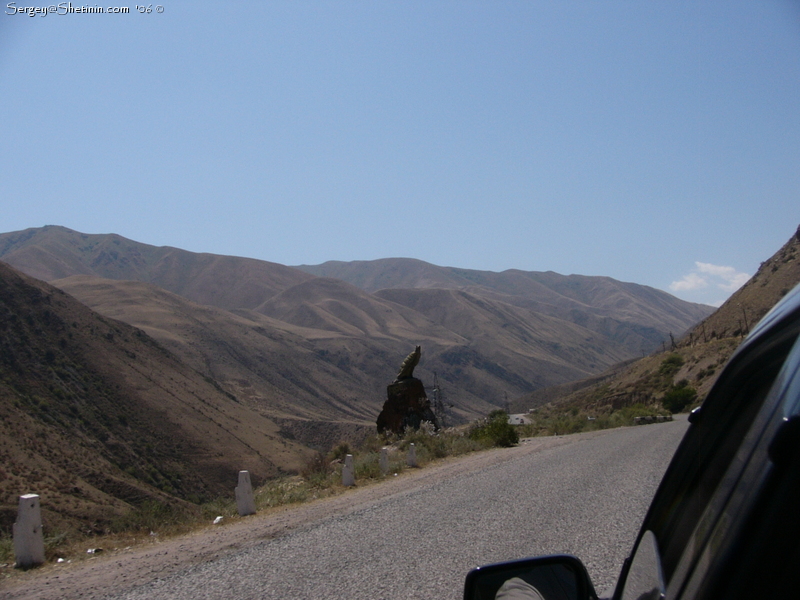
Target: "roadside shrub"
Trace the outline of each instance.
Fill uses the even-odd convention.
[[[218,516],[222,516],[226,519],[238,514],[235,499],[228,497],[219,497],[202,504],[201,507],[203,521],[207,523]]]
[[[300,473],[302,477],[308,480],[313,478],[316,475],[324,474],[325,476],[330,470],[329,463],[323,453],[315,450],[310,456],[308,456]]]
[[[51,561],[57,559],[67,549],[69,542],[69,536],[67,532],[61,531],[57,531],[44,537],[45,556],[47,560]]]
[[[398,448],[402,451],[406,451],[411,443],[414,443],[417,450],[417,459],[420,464],[424,464],[438,458],[442,458],[448,455],[447,446],[447,442],[445,436],[434,433],[432,425],[428,428],[424,427],[425,423],[424,421],[419,430],[407,429],[402,439],[398,444]]]
[[[662,405],[673,414],[681,411],[687,406],[692,404],[697,399],[697,393],[696,389],[688,385],[685,381],[681,381],[678,385],[674,386],[666,392],[662,400]]]
[[[555,410],[550,407],[541,408],[530,416],[532,423],[527,425],[515,426],[521,437],[530,437],[546,435],[563,435],[633,425],[635,417],[644,416],[653,416],[664,412],[652,406],[638,403],[616,410],[595,412],[589,413],[579,412],[575,416],[572,410]]]
[[[331,450],[330,457],[329,455],[330,460],[339,460],[344,461],[347,454],[352,454],[350,446],[347,442],[341,442],[335,447]]]
[[[508,423],[508,416],[505,411],[499,410],[491,413],[484,422],[475,426],[470,430],[469,435],[470,439],[483,442],[490,446],[509,447],[519,443],[519,436],[514,426]]]
[[[3,532],[0,536],[0,562],[5,563],[14,563],[14,558],[13,541],[10,534]]]
[[[553,435],[564,435],[578,433],[588,428],[589,423],[584,416],[579,418],[574,414],[569,414],[553,420],[550,426],[550,430]]]
[[[309,481],[305,482],[294,477],[288,477],[271,481],[256,491],[256,505],[257,509],[303,502],[310,498],[310,490],[315,489],[317,485],[323,489],[333,486],[334,478],[328,473],[323,474],[317,474]],[[232,509],[236,510],[234,501]],[[217,514],[223,515],[223,511]]]
[[[447,454],[451,456],[456,456],[465,454],[476,451],[481,449],[481,444],[475,440],[471,439],[466,435],[451,434],[444,437],[444,438],[447,449]]]
[[[359,454],[354,457],[354,463],[355,479],[361,479],[365,478],[370,479],[377,479],[381,477],[380,464],[379,465],[380,457],[379,453],[373,452],[368,452],[364,454]]]
[[[672,353],[663,360],[659,368],[659,373],[666,377],[671,377],[676,373],[684,363],[684,359],[677,353]]]

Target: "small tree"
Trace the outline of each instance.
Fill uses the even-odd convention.
[[[685,381],[681,381],[678,385],[673,387],[667,391],[662,400],[662,405],[673,414],[679,412],[695,401],[697,397],[697,393],[696,389],[688,385]]]
[[[469,432],[469,437],[474,440],[489,442],[492,446],[511,447],[519,442],[519,436],[514,426],[508,423],[508,414],[502,410],[495,410],[487,418],[485,423],[475,427]]]

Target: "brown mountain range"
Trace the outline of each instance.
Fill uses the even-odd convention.
[[[662,292],[605,278],[511,271],[495,273],[446,268],[408,259],[320,265],[363,287],[332,277],[321,277],[273,263],[148,246],[114,235],[88,235],[53,226],[0,235],[0,258],[22,270],[55,283],[101,313],[142,328],[192,366],[262,412],[281,421],[285,433],[317,447],[326,443],[349,421],[370,427],[382,403],[386,384],[407,348],[422,343],[425,355],[418,373],[430,384],[436,371],[454,406],[452,419],[461,421],[486,413],[508,395],[516,396],[535,389],[591,375],[615,363],[649,351],[671,331],[683,331],[709,310],[705,307],[682,302]]]
[[[436,289],[459,290],[479,299],[513,306],[534,314],[554,317],[614,338],[617,326],[627,331],[616,340],[625,350],[637,353],[646,348],[653,348],[663,340],[666,332],[684,332],[687,322],[695,323],[713,311],[710,307],[685,302],[659,290],[645,286],[617,281],[607,277],[572,275],[566,276],[551,272],[528,272],[512,269],[500,273],[437,266],[412,259],[393,258],[370,261],[337,262],[331,261],[316,266],[302,265],[297,268],[314,275],[340,279],[367,291],[422,307],[431,302],[413,300],[415,295],[407,291]],[[388,290],[408,290],[401,296],[393,295]]]
[[[144,329],[200,372],[219,381],[223,388],[283,422],[285,430],[312,444],[309,431],[345,421],[372,425],[383,401],[386,385],[409,348],[422,343],[424,357],[417,372],[429,385],[436,371],[455,407],[453,417],[461,421],[484,414],[504,398],[600,372],[612,364],[649,352],[671,332],[680,333],[710,311],[709,307],[687,303],[654,289],[604,278],[512,271],[496,273],[439,267],[407,258],[301,267],[322,276],[263,261],[192,253],[172,248],[157,248],[112,235],[89,235],[51,226],[0,235],[0,258],[23,271],[55,283],[100,312]],[[125,283],[122,279],[150,283],[150,287]]]
[[[238,469],[249,469],[257,480],[299,468],[310,448],[328,449],[334,441],[372,431],[389,383],[410,347],[421,343],[424,357],[415,374],[430,384],[436,371],[453,406],[450,417],[457,422],[485,414],[509,396],[597,373],[606,367],[649,350],[671,331],[682,332],[709,309],[685,303],[655,290],[609,279],[511,271],[500,274],[444,268],[407,259],[358,263],[362,285],[262,261],[153,247],[113,235],[86,235],[57,226],[0,235],[0,260],[53,283],[56,288],[0,264],[0,412],[0,527],[13,520],[17,494],[39,491],[50,527],[102,528],[116,515],[145,500],[178,496],[190,500],[231,492]]]
[[[141,281],[151,283],[196,302],[224,308],[253,308],[276,293],[312,277],[295,269],[274,263],[252,259],[192,252],[170,247],[157,247],[136,242],[115,234],[90,235],[55,226],[49,226],[16,232],[0,234],[0,259],[34,278],[50,281],[76,275],[91,275],[108,279]]]

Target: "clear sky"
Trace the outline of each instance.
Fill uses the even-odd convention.
[[[24,14],[22,8],[48,5],[4,1],[0,22],[0,232],[57,224],[88,233],[117,233],[144,243],[258,258],[291,265],[405,256],[447,266],[500,271],[510,268],[606,276],[660,288],[692,301],[718,304],[794,233],[800,221],[800,9],[798,2],[562,1],[370,1],[164,2],[162,12],[139,13],[133,4],[129,14],[60,14],[69,3],[44,16]]]

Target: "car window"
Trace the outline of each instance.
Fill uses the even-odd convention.
[[[759,598],[797,598],[800,587],[800,546],[797,542],[800,537],[800,519],[797,514],[800,503],[800,454],[797,445],[789,460],[778,468],[771,478],[757,506],[751,511],[752,519],[747,523],[739,545],[740,552],[729,560],[719,578],[721,583],[719,596],[731,600]]]
[[[797,410],[800,397],[800,342],[798,342],[783,369],[773,390],[765,411],[771,412],[768,425],[754,445],[751,456],[724,509],[712,506],[719,514],[684,592],[685,597],[707,598],[713,595],[726,599],[762,597],[775,598],[796,598],[800,584],[797,541],[800,537],[800,520],[796,514],[800,505],[800,415]],[[750,444],[749,434],[744,449]]]
[[[764,427],[766,415],[758,422],[759,411],[797,337],[797,324],[792,328],[783,328],[748,348],[733,359],[702,406],[698,419],[692,424],[667,471],[645,520],[643,530],[651,530],[657,541],[660,552],[664,580],[668,582],[673,578],[680,563],[692,561],[683,554],[693,535],[699,536],[695,530],[715,491],[728,483],[722,481],[749,429]],[[705,532],[698,532],[701,539]]]

